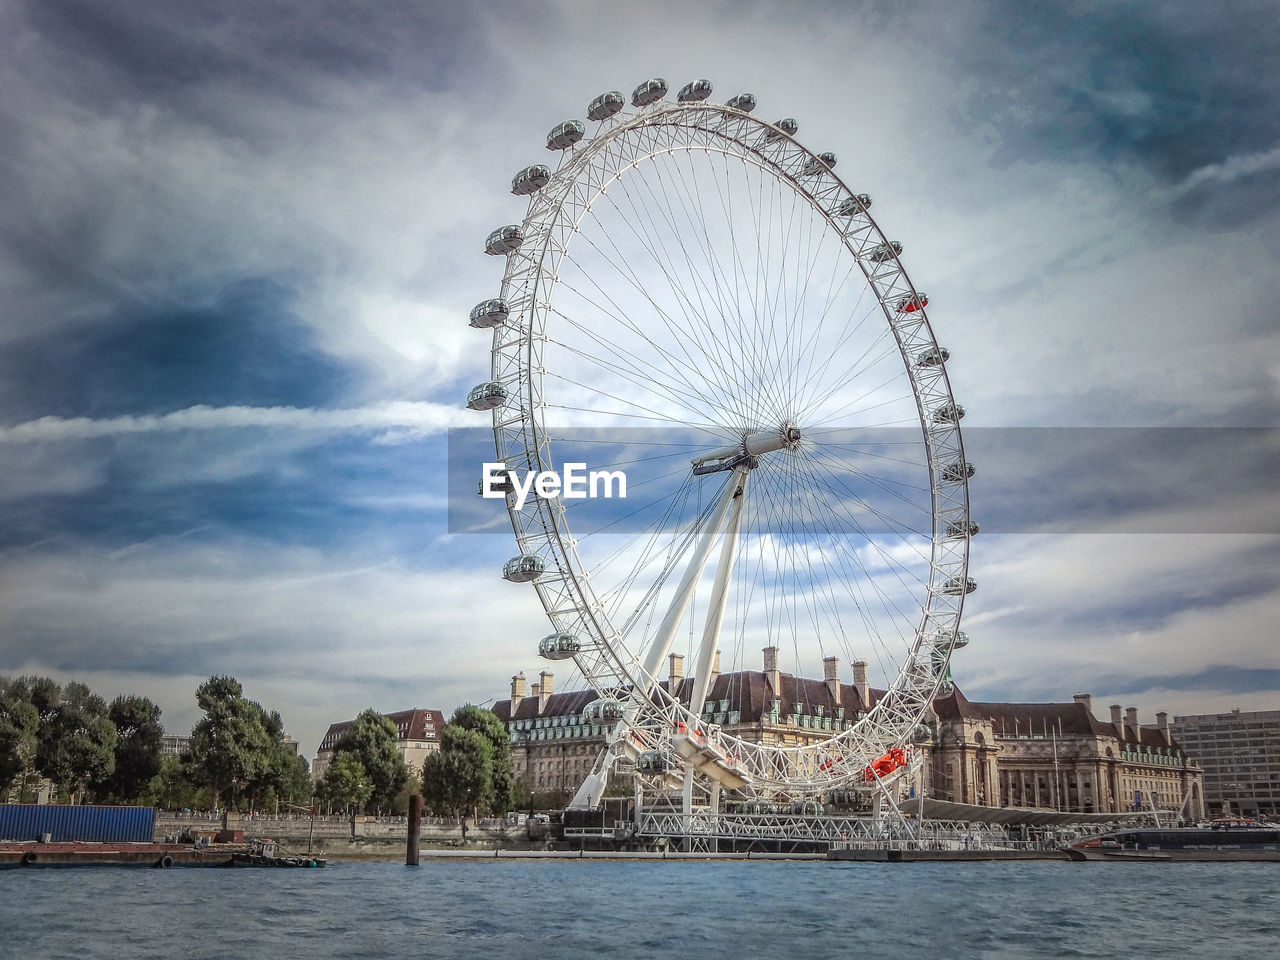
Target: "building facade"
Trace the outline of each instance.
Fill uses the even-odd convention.
[[[924,754],[924,788],[928,796],[959,803],[1086,813],[1131,812],[1137,809],[1181,810],[1187,817],[1203,817],[1203,777],[1200,769],[1175,740],[1166,714],[1157,714],[1155,725],[1139,725],[1136,708],[1112,707],[1109,723],[1093,716],[1091,695],[1079,694],[1069,703],[1027,704],[971,702],[958,690],[934,702],[926,722],[931,736],[919,746]],[[866,663],[852,664],[852,683],[842,683],[837,658],[823,660],[823,680],[801,678],[779,671],[777,648],[765,648],[761,671],[719,672],[717,655],[703,719],[746,741],[792,746],[824,740],[854,725],[885,693],[868,685]],[[592,691],[553,692],[554,675],[544,670],[528,692],[523,673],[512,678],[511,699],[496,702],[493,709],[510,732],[513,775],[531,790],[573,792],[591,770],[604,745],[610,727],[583,713],[596,697]],[[664,686],[687,703],[694,684],[684,673],[682,656],[672,653]]]
[[[439,736],[445,725],[443,714],[438,710],[414,708],[384,715],[396,725],[397,733],[396,745],[406,763],[415,773],[420,772],[427,756],[439,749]],[[344,732],[354,724],[354,719],[331,724],[323,738],[311,769],[314,780],[322,779],[333,757],[334,748]]]
[[[1203,771],[1175,738],[1166,713],[1157,713],[1155,725],[1140,725],[1135,707],[1110,706],[1108,722],[1094,716],[1091,694],[1077,694],[1070,703],[1028,703],[972,702],[960,690],[934,701],[926,765],[926,792],[937,799],[988,806],[1044,809],[1075,813],[1125,813],[1146,810],[1177,811],[1194,820],[1205,815]]]
[[[1225,816],[1236,815],[1274,821],[1280,820],[1280,710],[1244,712],[1237,709],[1225,714],[1175,716],[1173,726],[1174,733],[1190,755],[1203,767],[1205,800],[1211,812]]]

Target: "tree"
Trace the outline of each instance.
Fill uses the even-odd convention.
[[[31,764],[31,759],[34,754],[39,723],[39,714],[29,697],[27,688],[20,681],[12,681],[7,678],[0,678],[0,802],[4,802],[10,790],[23,779]]]
[[[466,815],[478,809],[489,809],[493,799],[493,746],[482,733],[450,722],[442,731],[440,750],[430,755],[424,762],[423,779],[424,799],[429,807],[438,813],[450,813],[455,816]]]
[[[356,754],[352,752],[336,753],[324,774],[321,786],[326,799],[348,810],[361,807],[369,802],[374,789],[370,779]]]
[[[456,709],[450,721],[453,725],[482,734],[492,747],[490,759],[490,805],[494,813],[504,814],[513,807],[514,789],[510,758],[510,737],[502,721],[492,711],[468,704]]]
[[[256,703],[245,698],[240,683],[233,678],[214,676],[196,690],[197,703],[206,713],[193,730],[187,764],[188,774],[197,785],[210,787],[214,806],[219,805],[223,791],[241,787],[264,775],[268,767],[273,745],[272,735],[268,730],[270,716]]]
[[[122,802],[138,802],[152,786],[153,779],[160,773],[163,730],[160,720],[161,709],[147,698],[138,696],[119,696],[111,704],[107,713],[115,728],[114,769],[110,775],[100,782],[98,791],[102,798]]]
[[[47,699],[42,699],[44,710],[39,728],[35,768],[74,800],[78,794],[89,782],[100,782],[113,772],[115,760],[116,727],[109,717],[107,703],[82,683],[72,681],[63,688],[56,707]]]
[[[343,754],[353,755],[361,765],[371,786],[371,793],[366,802],[377,809],[390,808],[408,780],[409,772],[397,744],[397,731],[393,722],[372,708],[362,712],[342,734],[334,746],[334,757]]]

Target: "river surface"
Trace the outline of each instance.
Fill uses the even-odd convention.
[[[1104,864],[1067,862],[918,864],[798,862],[477,862],[425,862],[417,868],[385,863],[335,863],[322,870],[254,870],[112,867],[0,871],[0,958],[54,958],[160,958],[306,960],[370,958],[445,958],[571,960],[634,958],[820,960],[824,958],[1062,958],[1280,958],[1280,864]]]

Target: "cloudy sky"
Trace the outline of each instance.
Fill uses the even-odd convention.
[[[487,339],[465,325],[468,308],[494,290],[501,268],[480,251],[486,233],[524,213],[507,188],[516,169],[545,159],[544,134],[606,89],[628,90],[645,77],[713,80],[717,98],[750,89],[767,117],[797,117],[805,145],[839,154],[841,175],[876,197],[876,219],[906,246],[904,261],[952,355],[951,379],[973,428],[1075,428],[1063,447],[1038,430],[1044,462],[1021,460],[972,492],[975,516],[999,514],[1010,496],[1043,508],[1044,523],[1005,524],[975,540],[966,628],[973,640],[954,672],[971,699],[1065,700],[1081,691],[1152,714],[1280,707],[1280,536],[1274,495],[1280,421],[1280,35],[1273,3],[830,3],[324,2],[0,0],[0,608],[0,673],[38,672],[156,698],[171,729],[185,732],[195,718],[193,687],[214,672],[237,675],[250,695],[280,710],[310,756],[327,724],[365,708],[452,707],[505,695],[511,673],[539,669],[533,646],[546,625],[533,593],[497,578],[510,543],[446,530],[445,429],[476,424],[460,403],[488,368]],[[1146,457],[1132,468],[1120,428],[1174,428],[1135,445]]]

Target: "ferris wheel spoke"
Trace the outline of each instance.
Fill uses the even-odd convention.
[[[669,244],[663,243],[659,236],[666,230],[680,244],[685,268],[689,267],[690,255],[673,223],[669,209],[664,211],[657,196],[646,178],[641,178],[636,186],[648,192],[648,200],[638,200],[625,178],[619,184],[632,216],[622,221],[642,243],[667,280],[688,321],[688,330],[671,332],[673,336],[684,339],[695,348],[717,372],[722,380],[730,381],[732,372],[727,366],[728,357],[719,349],[714,337],[707,336],[710,319],[696,275],[691,271],[688,286],[692,288],[692,294],[676,278],[683,274],[673,251],[664,252]],[[662,224],[654,215],[655,210],[662,215]]]
[[[648,301],[669,332],[675,332],[677,325],[669,313],[661,307],[632,271],[619,271],[637,292]],[[689,353],[689,343],[684,339],[677,336],[673,339],[682,352],[694,378],[706,376],[706,372],[699,367],[698,359]],[[657,346],[651,335],[632,322],[627,324],[645,342]],[[677,304],[685,315],[685,323],[692,323],[688,313],[687,304],[681,301]],[[576,260],[566,253],[565,259],[577,266]],[[597,253],[601,252],[599,246],[587,240],[588,244],[594,247]],[[610,243],[617,252],[617,257],[621,260],[621,254],[610,239]],[[625,316],[625,312],[619,308],[619,312]],[[666,272],[660,264],[660,269]]]

